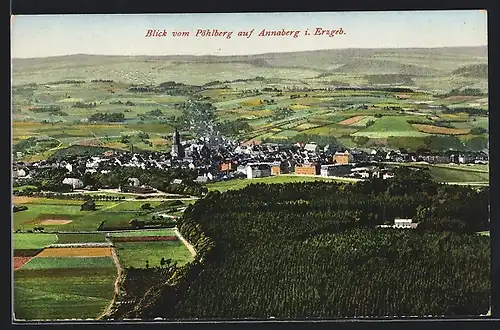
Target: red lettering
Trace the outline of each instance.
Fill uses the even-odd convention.
[[[145,37],[151,37],[153,33],[153,30],[149,29],[148,29],[146,34]]]

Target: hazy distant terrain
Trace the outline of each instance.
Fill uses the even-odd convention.
[[[470,87],[486,88],[485,82],[470,76],[468,80],[455,71],[459,69],[465,70],[468,66],[478,64],[487,64],[487,47],[461,47],[455,48],[421,49],[361,49],[327,50],[240,56],[110,56],[78,55],[55,57],[40,59],[13,59],[13,84],[40,83],[47,83],[52,80],[71,79],[85,79],[91,76],[95,79],[111,79],[123,82],[156,84],[171,80],[188,84],[202,84],[215,80],[231,80],[235,78],[246,79],[258,76],[273,78],[293,79],[296,83],[309,84],[318,83],[318,76],[327,76],[321,80],[351,83],[354,79],[349,75],[370,74],[407,74],[417,76],[416,83],[420,88],[434,87],[431,77],[442,77],[459,76],[456,81],[442,83],[441,90],[453,87],[462,87],[465,83]]]
[[[276,142],[293,142],[299,138],[333,145],[338,142],[347,147],[363,147],[382,146],[411,148],[425,147],[485,149],[487,143],[488,115],[488,77],[487,50],[485,46],[426,49],[348,49],[311,51],[240,56],[117,56],[79,55],[13,60],[13,95],[14,143],[24,142],[15,149],[25,153],[21,158],[44,157],[57,149],[75,144],[98,145],[129,150],[132,143],[137,150],[168,150],[170,141],[164,138],[176,125],[187,139],[193,134],[192,122],[216,121],[223,134],[236,139]],[[197,116],[200,107],[207,109],[210,118]],[[187,100],[205,104],[185,107]]]

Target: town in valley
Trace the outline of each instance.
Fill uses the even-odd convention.
[[[146,19],[137,31],[137,54],[105,55],[106,43],[100,45],[99,51],[84,53],[66,49],[53,54],[21,38],[24,27],[44,26],[43,19],[16,17],[12,66],[12,176],[13,322],[86,320],[121,321],[245,319],[266,320],[425,317],[486,317],[491,315],[491,269],[490,243],[488,53],[487,45],[419,47],[336,47],[317,49],[304,42],[304,50],[276,51],[275,44],[307,37],[305,28],[264,30],[271,35],[258,37],[263,27],[241,13],[237,22],[251,33],[247,37],[231,39],[231,31],[216,38],[196,38],[194,34],[172,39],[170,32],[183,29],[160,16]],[[168,53],[174,49],[188,52],[189,42],[211,39],[216,46],[240,40],[268,49],[259,53],[222,54],[207,43],[202,55]],[[311,37],[331,45],[356,37],[355,24],[332,29],[312,28],[339,21],[333,17],[308,24]],[[214,29],[198,29],[197,36],[236,30],[229,24],[209,25],[199,13],[188,26],[206,26]],[[369,21],[392,22],[405,32],[402,18],[386,12],[387,19],[360,13]],[[78,21],[53,16],[83,35],[106,21],[78,28]],[[144,55],[149,42],[167,49],[164,55]],[[440,31],[464,21],[451,12],[444,17],[456,23],[438,26]],[[412,13],[427,22],[434,14]],[[471,23],[484,19],[472,10]],[[120,36],[107,42],[119,48]],[[108,20],[120,24],[121,14]],[[98,41],[87,42],[89,49]]]

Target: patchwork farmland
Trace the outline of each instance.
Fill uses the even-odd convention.
[[[84,194],[95,199],[95,211],[82,211],[83,200],[55,193],[50,197],[14,196],[13,204],[28,208],[13,214],[14,313],[17,320],[103,319],[173,317],[321,317],[423,315],[483,314],[489,307],[489,243],[484,203],[485,193],[458,186],[434,185],[441,182],[489,184],[489,169],[477,165],[466,167],[409,163],[413,167],[426,168],[434,181],[425,190],[398,179],[375,186],[352,184],[353,180],[289,175],[255,179],[235,179],[205,184],[209,194],[196,200],[164,195],[145,200],[135,200],[136,194],[112,191],[124,182],[114,176],[114,168],[97,168],[93,175],[80,174],[88,186],[97,181],[109,191],[88,191]],[[76,159],[118,150],[144,155],[154,151],[166,156],[172,148],[172,132],[178,127],[183,141],[195,140],[197,124],[209,122],[221,135],[244,145],[274,143],[291,145],[310,142],[340,150],[356,148],[370,153],[373,149],[485,150],[488,146],[488,94],[486,46],[438,49],[381,49],[337,50],[227,57],[101,56],[76,55],[42,59],[14,59],[13,66],[12,110],[13,158],[19,164],[49,160]],[[378,230],[373,227],[390,222],[395,217],[418,217],[429,231]],[[15,186],[14,190],[50,190],[52,178],[49,174],[47,180]],[[67,172],[84,173],[87,165],[81,163]]]
[[[14,214],[14,227],[18,229],[13,235],[14,301],[14,317],[19,320],[94,319],[101,317],[108,309],[118,293],[116,285],[128,268],[151,270],[164,267],[162,259],[179,267],[193,260],[193,256],[188,247],[180,240],[176,231],[171,229],[135,230],[131,229],[111,232],[97,231],[104,218],[108,219],[110,213],[96,211],[86,212],[80,210],[79,205],[82,201],[42,198],[15,198],[15,202],[29,209]],[[141,206],[145,202],[129,201],[98,204],[104,209],[110,210],[116,207],[114,213],[122,215],[123,220],[141,214]],[[47,219],[70,219],[76,226],[67,225],[69,220],[47,223]],[[156,207],[161,201],[150,203]],[[36,229],[44,225],[43,232]],[[149,216],[142,213],[142,220]]]

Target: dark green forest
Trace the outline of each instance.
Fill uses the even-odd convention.
[[[198,251],[194,262],[165,273],[163,281],[152,286],[146,282],[135,300],[134,309],[119,308],[112,317],[169,318],[322,318],[445,315],[477,315],[488,312],[490,304],[490,239],[475,233],[488,228],[488,191],[435,183],[429,180],[426,173],[402,169],[406,174],[394,180],[374,180],[353,184],[315,182],[266,185],[254,184],[238,191],[210,192],[187,209],[177,225],[181,233]],[[417,229],[376,228],[378,224],[391,223],[395,217],[410,218],[419,223]]]

